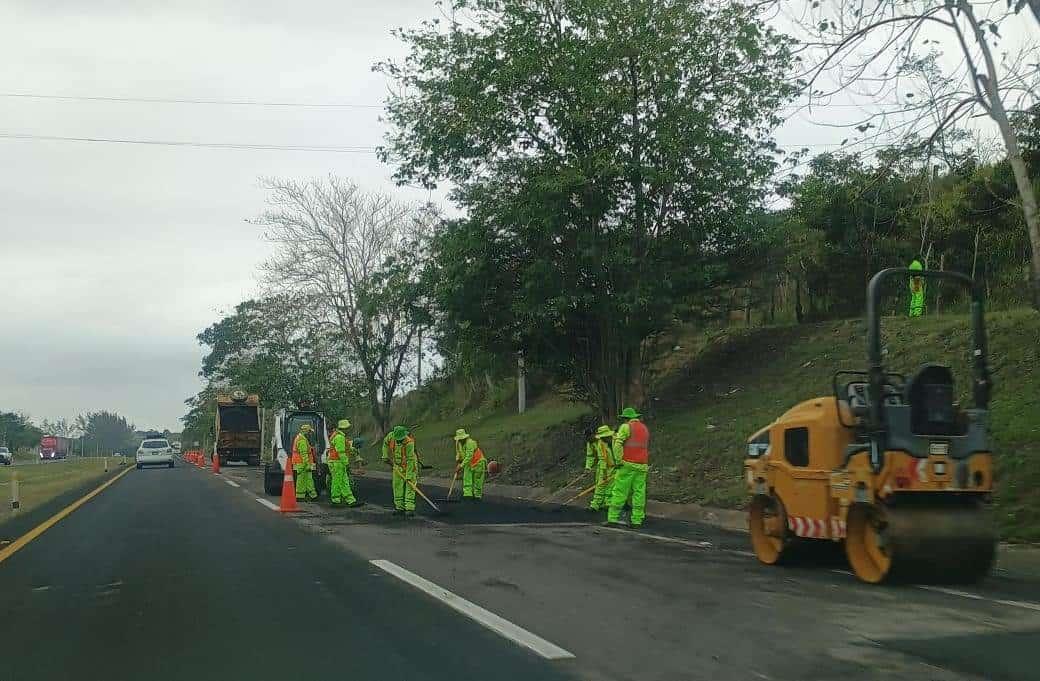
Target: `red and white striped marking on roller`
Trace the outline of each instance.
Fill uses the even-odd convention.
[[[789,528],[794,532],[796,536],[810,538],[841,538],[845,536],[846,532],[845,522],[836,517],[824,519],[794,516],[788,516]]]

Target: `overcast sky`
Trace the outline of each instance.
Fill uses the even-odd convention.
[[[244,222],[264,206],[256,177],[344,175],[372,189],[393,189],[389,171],[370,153],[324,153],[277,150],[246,150],[0,138],[0,409],[24,411],[36,419],[70,417],[87,410],[114,409],[142,427],[179,429],[184,400],[201,387],[197,374],[202,353],[194,335],[256,290],[256,272],[267,251],[257,228]],[[370,68],[375,61],[404,53],[389,31],[433,15],[433,0],[298,0],[292,3],[257,0],[144,1],[4,0],[0,5],[0,134],[243,144],[372,147],[382,140],[379,111],[387,86]],[[114,102],[3,96],[13,94],[96,97],[358,104],[359,108],[209,105],[200,103]],[[792,148],[808,143],[821,152],[847,135],[847,131],[815,127],[799,114],[778,133],[779,143]],[[822,120],[846,120],[855,113],[838,107]],[[427,199],[426,192],[396,188],[402,198]]]

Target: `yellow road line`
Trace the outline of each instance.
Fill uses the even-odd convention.
[[[122,472],[71,504],[0,550],[0,564],[19,550],[76,510],[81,506],[134,469],[128,468]]]

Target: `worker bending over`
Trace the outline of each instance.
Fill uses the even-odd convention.
[[[456,458],[457,470],[461,469],[463,478],[463,500],[468,499],[480,501],[482,499],[484,482],[486,477],[487,461],[477,442],[461,427],[455,433],[454,438],[456,450]]]
[[[416,484],[418,467],[418,463],[414,438],[410,435],[407,427],[399,425],[386,435],[382,444],[382,460],[392,467],[392,485],[395,510],[394,515],[413,516],[415,509],[415,488],[411,486]]]
[[[598,511],[610,505],[617,463],[612,450],[613,446],[612,442],[615,434],[608,425],[601,425],[586,445],[586,457],[585,466],[586,470],[595,470],[595,490],[588,508],[593,511]]]
[[[330,437],[327,463],[330,471],[330,499],[333,505],[345,504],[350,507],[355,507],[361,505],[356,499],[351,488],[349,473],[350,464],[354,454],[351,441],[347,439],[345,433],[351,425],[348,419],[341,419]]]
[[[292,453],[290,462],[294,472],[296,497],[298,501],[306,500],[315,501],[318,497],[313,478],[313,472],[316,468],[316,463],[312,446],[307,437],[313,430],[311,424],[301,424],[299,431],[292,442]]]
[[[648,450],[650,435],[648,428],[640,420],[640,414],[632,407],[626,407],[619,416],[623,421],[616,431],[613,442],[613,453],[615,460],[620,459],[620,465],[616,470],[606,525],[621,525],[620,518],[621,510],[631,495],[631,526],[636,529],[643,524],[645,517],[647,472],[648,468]]]

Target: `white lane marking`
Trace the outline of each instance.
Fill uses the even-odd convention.
[[[237,483],[231,480],[224,478],[223,481],[227,484],[233,487],[239,487],[241,486]]]
[[[1036,611],[1040,612],[1040,604],[1024,601],[991,598],[974,593],[934,586],[924,585],[918,585],[917,588],[924,590],[936,592],[975,600],[979,600],[1014,607]]]
[[[371,560],[371,564],[431,596],[463,615],[475,621],[498,634],[534,652],[543,658],[552,660],[575,658],[572,653],[555,645],[479,606],[387,560]]]
[[[267,500],[259,498],[254,499],[259,503],[270,509],[274,511],[280,511],[279,506],[278,506]]]
[[[605,527],[600,526],[599,529],[623,533],[627,535],[640,537],[663,542],[680,544],[696,548],[706,549],[714,547],[711,542],[701,541],[695,541],[652,534],[638,530],[634,531],[630,529],[623,528]]]
[[[1040,604],[1026,601],[1019,601],[993,598],[970,592],[942,587],[929,585],[918,584],[913,586],[918,589],[974,600],[1031,610],[1040,612]],[[832,569],[831,572],[848,576],[854,576],[853,572],[846,570]]]

